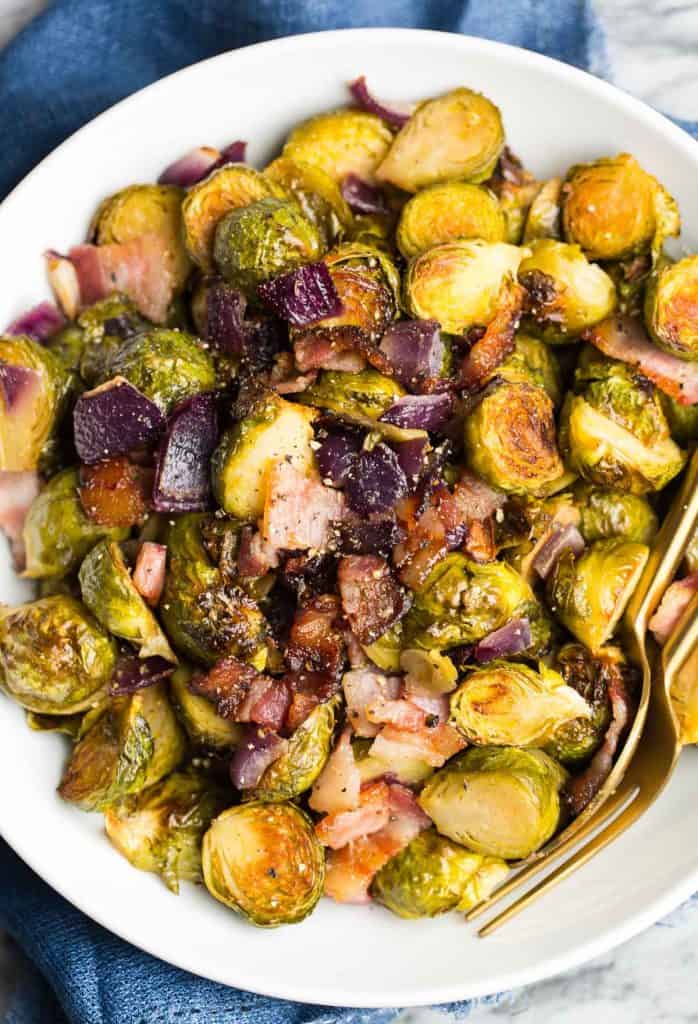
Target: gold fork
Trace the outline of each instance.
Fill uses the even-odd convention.
[[[626,611],[624,621],[625,643],[631,658],[642,670],[643,680],[639,707],[629,735],[608,779],[594,799],[576,820],[516,874],[466,915],[467,921],[479,917],[571,850],[629,803],[620,814],[548,875],[486,924],[478,933],[482,937],[489,935],[583,865],[637,820],[657,797],[671,776],[682,745],[670,695],[684,663],[690,658],[686,673],[698,668],[698,594],[694,596],[658,657],[656,646],[651,639],[649,656],[646,644],[648,622],[666,588],[673,578],[688,543],[698,525],[698,453],[695,449],[678,493],[652,547],[645,569]],[[650,656],[655,664],[653,674],[650,664]]]

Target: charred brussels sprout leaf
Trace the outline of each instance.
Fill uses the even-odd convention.
[[[182,331],[159,328],[138,335],[125,342],[111,361],[109,377],[122,376],[158,406],[165,415],[178,403],[200,392],[213,389],[215,385],[215,372],[212,360],[196,338]]]
[[[160,656],[176,662],[175,657],[155,617],[136,588],[118,543],[103,540],[97,543],[84,559],[79,572],[82,599],[95,616],[109,632],[134,644],[139,650],[140,657]]]
[[[345,201],[337,183],[326,171],[309,163],[297,163],[285,157],[279,157],[264,169],[264,176],[290,193],[300,207],[304,215],[320,232],[326,248],[331,245],[351,228],[353,221],[351,210]]]
[[[48,454],[57,427],[63,414],[70,387],[71,377],[57,357],[39,342],[24,336],[0,336],[0,471],[28,471],[38,467],[43,456]]]
[[[223,811],[230,800],[229,792],[201,774],[190,772],[176,772],[140,793],[128,796],[105,810],[105,826],[108,837],[119,852],[136,868],[161,875],[168,888],[178,894],[180,881],[202,882],[201,847],[202,838],[213,818]]]
[[[111,699],[74,748],[59,787],[59,795],[87,811],[100,810],[131,793],[136,793],[156,783],[175,769],[185,754],[185,738],[168,701],[165,687],[160,683],[129,696]]]
[[[673,437],[677,442],[684,444],[693,441],[698,441],[698,404],[687,406],[681,404],[666,394],[660,393],[660,400]]]
[[[56,594],[13,608],[0,608],[0,687],[27,709],[40,713],[59,715],[71,715],[86,709],[102,697],[110,680],[116,659],[115,643],[92,617],[81,603],[68,595]]]
[[[78,496],[79,476],[78,470],[70,468],[63,471],[52,478],[31,505],[24,524],[23,537],[26,554],[26,567],[24,575],[33,579],[62,577],[77,569],[81,561],[98,540],[105,538],[116,541],[125,540],[129,534],[129,528],[110,527],[98,525],[88,519],[84,512]]]
[[[512,747],[481,747],[465,751],[428,780],[418,800],[441,834],[483,855],[517,860],[527,857],[544,845],[557,829],[560,817],[559,790],[566,777],[564,770],[542,751]]]
[[[351,419],[377,420],[406,392],[397,382],[375,370],[369,369],[356,373],[338,371],[323,371],[316,382],[299,396],[304,403],[328,410],[338,415]]]
[[[373,181],[375,170],[387,153],[393,137],[387,125],[378,117],[373,114],[351,109],[331,112],[314,117],[296,126],[288,137],[282,156],[296,163],[305,164],[317,167],[339,183],[350,173],[369,182]]]
[[[504,145],[504,132],[500,112],[492,102],[480,94],[465,88],[460,88],[420,104],[396,137],[376,173],[378,180],[387,182],[411,193],[430,185],[455,179],[478,183],[490,178]]]
[[[310,788],[320,774],[329,755],[340,701],[339,697],[335,697],[316,707],[290,738],[286,752],[266,769],[256,788],[251,793],[252,799],[267,802],[293,799]]]
[[[170,680],[170,692],[173,705],[188,737],[193,746],[204,751],[229,752],[239,745],[242,732],[242,728],[239,724],[221,717],[212,703],[204,697],[193,693],[188,686],[193,674],[192,670],[185,666],[178,666]]]
[[[556,666],[567,683],[583,696],[592,711],[590,717],[575,719],[561,726],[544,748],[549,755],[572,770],[589,759],[601,744],[611,719],[611,706],[608,697],[606,680],[607,670],[626,660],[618,647],[604,647],[596,657],[583,645],[571,643],[561,648],[556,657]]]
[[[486,857],[449,840],[432,828],[417,835],[406,848],[388,861],[375,876],[371,888],[373,898],[399,916],[406,918],[432,917],[454,909],[465,910],[473,904],[472,893],[475,886],[481,900],[507,875],[509,869],[501,858]]]
[[[579,509],[580,516],[579,529],[587,543],[616,537],[635,542],[649,544],[658,529],[658,518],[646,498],[621,491],[596,487],[579,483],[574,489],[574,500]]]
[[[403,639],[403,621],[400,619],[371,644],[362,645],[364,652],[373,663],[386,672],[397,672],[400,668]]]
[[[461,181],[451,181],[424,189],[412,197],[403,208],[399,220],[396,239],[399,250],[407,260],[437,245],[457,239],[479,239],[489,242],[502,242],[506,240],[506,222],[496,196],[486,188]]]
[[[295,805],[287,803],[272,804],[255,802],[228,809],[215,819],[204,837],[202,853],[204,881],[211,895],[258,926],[269,927],[300,922],[311,913],[322,894],[325,874],[325,854],[308,816]]]
[[[110,369],[112,360],[127,339],[147,329],[150,325],[139,313],[133,303],[124,295],[115,293],[85,309],[80,315],[77,322],[84,335],[84,342],[79,365],[80,375],[90,387],[107,380],[111,375]]]
[[[622,615],[648,558],[649,550],[646,545],[615,538],[595,542],[577,559],[568,551],[562,555],[548,581],[548,601],[552,611],[572,634],[593,651],[597,651],[609,639]]]
[[[674,263],[667,263],[652,275],[646,292],[644,308],[645,321],[655,343],[669,353],[685,360],[698,361],[698,255],[690,255]]]
[[[527,244],[539,238],[560,238],[561,226],[560,221],[561,217],[560,204],[562,184],[562,180],[556,177],[544,182],[537,193],[528,211],[523,237],[523,243]]]

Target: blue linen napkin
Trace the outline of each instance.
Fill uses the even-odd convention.
[[[603,36],[586,0],[381,0],[253,0],[55,0],[46,12],[29,25],[0,56],[0,94],[3,106],[0,127],[0,196],[4,196],[44,155],[80,126],[124,96],[177,69],[214,54],[262,40],[304,32],[343,27],[396,26],[429,28],[487,37],[529,48],[600,74],[608,74]],[[382,1024],[394,1018],[398,1010],[339,1010],[265,998],[200,979],[137,950],[92,922],[47,886],[0,840],[0,923],[16,940],[28,958],[18,976],[1,1024],[247,1024]],[[462,1002],[448,1007],[458,1018],[466,1017],[472,1004]]]

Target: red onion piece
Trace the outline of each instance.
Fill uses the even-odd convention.
[[[266,769],[273,763],[280,758],[287,748],[287,742],[272,731],[268,731],[256,726],[250,726],[245,729],[240,745],[233,755],[230,765],[230,777],[233,784],[239,790],[253,789],[259,782]]]
[[[221,157],[221,153],[213,147],[202,146],[193,149],[167,167],[158,178],[158,184],[171,185],[187,188],[202,180],[217,164]]]
[[[0,528],[8,539],[16,571],[22,571],[25,566],[25,553],[23,539],[23,527],[26,516],[33,501],[41,489],[37,471],[29,471],[8,471],[0,472]]]
[[[6,328],[4,333],[8,335],[23,335],[28,336],[39,342],[44,342],[64,326],[66,318],[52,302],[44,301],[35,306],[16,319]]]
[[[229,144],[222,150],[213,170],[231,163],[240,163],[245,162],[246,155],[247,141],[235,140]]]
[[[506,657],[520,653],[528,648],[531,644],[532,640],[530,622],[526,617],[512,619],[499,629],[491,633],[478,643],[473,653],[477,661],[485,663],[497,658]]]
[[[112,696],[130,694],[165,680],[173,673],[175,666],[160,656],[153,656],[143,659],[133,656],[123,656],[118,659],[109,688],[109,692]]]
[[[387,558],[397,543],[404,539],[404,534],[398,525],[393,514],[374,514],[367,517],[345,517],[340,526],[340,549],[344,554],[377,555]]]
[[[374,98],[369,91],[365,77],[363,75],[349,84],[349,89],[357,105],[368,112],[375,114],[384,120],[393,127],[400,128],[408,121],[411,115],[411,104],[409,110],[402,104],[393,104],[387,105]]]
[[[135,449],[149,446],[157,441],[165,426],[165,419],[157,406],[124,378],[117,377],[95,389],[84,393],[76,403],[73,415],[74,440],[77,452],[82,462],[90,464],[111,456],[126,454]]]
[[[278,316],[296,326],[303,326],[314,323],[326,317],[339,315],[342,311],[343,307],[326,264],[321,261],[303,266],[295,270],[262,283],[258,288],[258,294],[273,310]]]
[[[452,419],[454,408],[454,401],[452,395],[446,392],[426,395],[406,395],[401,398],[384,414],[380,417],[380,421],[392,424],[401,428],[420,429],[441,433]]]
[[[379,349],[391,365],[393,374],[406,388],[413,388],[422,381],[438,378],[442,371],[445,353],[445,347],[438,321],[413,319],[396,322],[388,327],[379,344]]]
[[[542,579],[546,579],[553,570],[563,552],[570,549],[576,557],[583,552],[585,546],[583,537],[575,525],[570,524],[563,527],[555,526],[541,546],[533,559],[532,566]]]
[[[167,428],[159,449],[153,494],[153,506],[158,512],[183,512],[202,511],[209,507],[210,499],[210,459],[218,439],[218,416],[216,395],[212,392],[205,392],[196,395],[179,404],[168,419]]]
[[[348,505],[356,513],[366,516],[372,513],[386,512],[394,507],[398,500],[408,492],[408,483],[395,452],[382,442],[369,451],[361,452],[345,481],[345,492]]]
[[[206,335],[207,340],[214,348],[235,354],[241,354],[244,346],[244,318],[247,301],[241,292],[221,282],[214,285],[208,289],[206,297],[207,308]]]
[[[392,447],[396,454],[399,463],[407,479],[410,489],[414,488],[419,481],[427,467],[426,451],[428,446],[428,441],[424,438],[416,438],[411,440],[394,443]]]
[[[2,393],[6,412],[10,413],[25,401],[30,401],[40,384],[39,372],[23,366],[4,363],[0,363],[0,389]]]
[[[360,214],[385,214],[389,211],[383,191],[363,180],[357,175],[350,173],[342,180],[341,189],[343,197],[353,211]]]
[[[316,453],[316,457],[321,476],[324,482],[333,484],[335,486],[342,486],[356,460],[360,447],[360,441],[356,436],[345,433],[330,433],[321,443]]]

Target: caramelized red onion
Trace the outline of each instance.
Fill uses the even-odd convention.
[[[183,512],[202,511],[209,507],[211,490],[210,477],[210,460],[218,439],[218,417],[216,395],[211,392],[204,392],[185,400],[172,413],[168,421],[166,431],[159,449],[153,494],[153,506],[159,512]]]
[[[151,445],[157,441],[165,426],[164,416],[155,404],[124,378],[117,377],[104,384],[83,394],[76,403],[73,415],[74,440],[77,452],[82,462],[90,464],[112,456],[126,454],[133,450]]]
[[[306,265],[262,283],[258,288],[258,293],[264,302],[281,318],[296,326],[309,325],[327,317],[339,315],[342,311],[343,307],[329,271],[324,261]]]
[[[388,361],[396,379],[406,387],[412,389],[418,388],[422,381],[434,380],[440,376],[445,356],[445,345],[442,337],[439,322],[432,320],[422,320],[414,319],[392,323],[384,333],[379,345],[379,350]]]
[[[346,202],[355,213],[364,214],[376,214],[381,215],[387,213],[388,209],[385,197],[381,190],[365,181],[357,175],[350,173],[343,179],[341,187],[342,194]]]
[[[512,619],[499,629],[491,633],[478,643],[474,650],[474,655],[477,661],[485,663],[497,658],[502,658],[521,653],[530,647],[532,640],[530,622],[526,617]]]
[[[554,569],[560,557],[565,551],[571,550],[576,557],[583,552],[585,546],[583,537],[575,525],[571,524],[562,527],[554,527],[545,541],[540,547],[533,560],[532,565],[534,569],[542,579],[546,579]]]
[[[287,748],[287,742],[272,731],[263,729],[258,726],[251,725],[245,728],[241,743],[233,755],[230,765],[230,777],[234,786],[241,791],[255,788],[268,767],[281,757]]]
[[[114,696],[130,694],[165,680],[173,673],[175,666],[160,656],[154,656],[143,659],[134,656],[127,655],[119,658],[116,665],[109,688],[110,694]]]
[[[373,513],[383,513],[393,508],[400,498],[404,497],[408,491],[407,479],[394,451],[382,442],[369,451],[363,451],[358,455],[345,480],[345,494],[349,507],[359,515],[367,516]]]
[[[28,336],[39,342],[44,342],[64,326],[65,318],[58,308],[52,302],[44,301],[33,307],[16,319],[6,328],[4,333],[8,335],[23,335]]]
[[[385,121],[392,127],[400,129],[411,117],[411,104],[409,110],[406,105],[393,103],[388,105],[376,99],[369,91],[364,75],[349,83],[349,89],[357,105],[368,112],[376,115]]]
[[[389,423],[402,428],[411,429],[421,429],[434,432],[443,432],[452,419],[454,408],[454,401],[452,395],[447,392],[433,394],[421,395],[406,395],[402,397],[380,417],[381,422]]]

